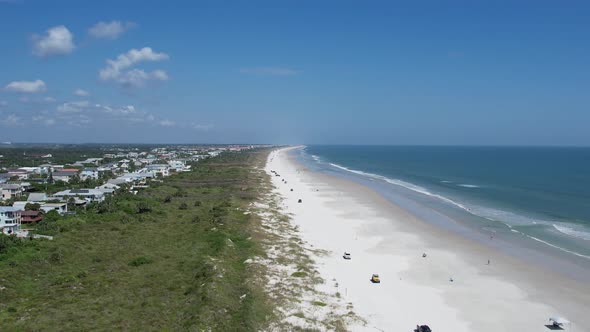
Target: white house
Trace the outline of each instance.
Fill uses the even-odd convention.
[[[156,176],[165,177],[169,176],[170,174],[170,166],[166,164],[151,164],[146,167],[148,171],[153,172]]]
[[[6,234],[12,233],[16,231],[20,228],[21,220],[20,214],[18,209],[11,206],[0,206],[0,230]]]
[[[68,189],[70,190],[65,190],[54,194],[53,196],[62,199],[67,200],[70,198],[83,198],[86,202],[90,203],[95,202],[100,202],[104,201],[105,197],[105,193],[103,191],[95,189]]]
[[[22,195],[23,191],[23,187],[19,184],[1,184],[0,187],[0,192],[1,194],[0,199],[5,200],[11,199]]]
[[[185,162],[180,160],[171,160],[167,162],[171,169],[172,169],[176,172],[183,172],[188,171],[190,170],[190,166],[186,166]]]
[[[43,212],[47,213],[51,211],[56,211],[60,214],[64,214],[68,212],[67,205],[66,203],[44,203],[40,205],[40,210],[45,211]]]
[[[27,202],[35,203],[42,202],[49,200],[47,194],[43,193],[30,193],[27,199]]]
[[[80,174],[80,176],[81,180],[85,180],[89,179],[96,180],[99,178],[99,171],[95,168],[84,168]]]

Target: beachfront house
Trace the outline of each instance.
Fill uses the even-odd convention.
[[[70,190],[65,190],[54,194],[53,196],[67,201],[71,198],[80,198],[86,201],[87,203],[100,202],[104,201],[105,197],[105,193],[103,191],[95,189],[68,189]]]
[[[44,215],[43,211],[38,211],[26,210],[20,212],[21,220],[21,224],[34,223],[39,222],[43,220],[43,215]]]
[[[59,213],[60,214],[64,214],[68,212],[67,203],[63,202],[59,203],[42,203],[40,207],[40,210],[45,212],[46,213],[50,212],[51,211],[55,211]]]
[[[27,202],[31,203],[35,203],[44,202],[50,199],[49,198],[46,193],[30,193],[27,199]]]
[[[170,166],[166,164],[151,164],[146,167],[148,171],[149,171],[154,173],[156,177],[166,177],[170,175]]]
[[[185,161],[177,160],[171,160],[167,162],[169,163],[168,164],[173,171],[178,172],[185,172],[190,171],[190,166],[186,166]]]
[[[23,193],[23,189],[21,185],[19,184],[1,184],[0,187],[0,192],[1,194],[0,199],[5,200],[7,200],[15,198],[21,196]]]
[[[15,177],[19,179],[20,180],[26,179],[29,177],[29,173],[26,170],[22,169],[9,169],[7,172],[7,174],[11,177]]]
[[[20,229],[21,219],[19,210],[11,206],[0,206],[0,231],[6,234],[15,232]]]
[[[117,185],[112,183],[106,183],[100,186],[96,187],[96,189],[111,189],[116,191],[116,190],[120,189],[120,186]]]
[[[99,171],[96,169],[98,168],[84,168],[80,174],[80,177],[82,181],[89,179],[93,180],[97,180],[99,177]]]
[[[69,182],[76,177],[78,177],[78,170],[67,169],[69,170],[65,170],[52,173],[52,176],[54,181],[58,181]]]
[[[0,173],[0,184],[5,183],[9,181],[11,176],[9,174],[5,173]]]

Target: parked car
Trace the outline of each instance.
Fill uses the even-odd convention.
[[[415,328],[414,332],[432,332],[428,325],[417,325],[416,330]]]
[[[371,282],[374,283],[380,283],[380,278],[378,274],[373,274],[371,278]]]

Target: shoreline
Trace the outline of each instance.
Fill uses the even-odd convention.
[[[285,212],[292,214],[292,222],[301,228],[301,237],[315,247],[329,251],[328,255],[317,258],[320,273],[328,282],[322,286],[329,290],[337,281],[339,294],[354,304],[355,312],[368,321],[366,326],[351,326],[351,330],[410,330],[417,324],[428,324],[436,331],[467,331],[474,326],[483,331],[494,331],[520,328],[532,331],[547,331],[548,317],[561,314],[571,320],[577,331],[589,322],[585,316],[590,304],[590,295],[584,293],[584,285],[559,275],[546,272],[496,250],[429,224],[390,202],[373,190],[353,181],[311,171],[299,163],[287,152],[295,148],[287,148],[272,152],[267,163],[267,172],[272,169],[280,173],[282,178],[273,176],[273,182],[286,201]],[[383,281],[380,285],[372,285],[368,281],[372,273],[379,273]],[[341,257],[343,251],[351,251],[352,260],[345,263]],[[302,196],[303,204],[296,203],[295,196]],[[312,222],[316,215],[321,217],[322,223]],[[490,257],[493,264],[485,265]],[[427,253],[426,259],[421,256],[423,252]],[[288,180],[285,185],[280,179]],[[294,186],[294,193],[288,190]]]

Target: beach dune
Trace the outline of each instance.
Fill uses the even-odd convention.
[[[323,291],[352,303],[354,313],[367,320],[347,328],[353,331],[411,331],[419,324],[428,324],[433,331],[548,331],[549,317],[556,315],[567,317],[573,324],[565,330],[586,331],[590,323],[590,287],[561,275],[532,266],[486,246],[426,223],[388,201],[368,188],[351,181],[309,171],[289,153],[295,148],[285,148],[271,152],[266,167],[267,172],[275,171],[281,176],[272,176],[273,185],[283,198],[284,212],[292,216],[291,222],[299,228],[302,239],[307,245],[328,252],[314,258],[317,268],[325,282],[319,286]],[[381,282],[376,284],[370,281],[372,274],[379,274]],[[351,260],[342,258],[345,251],[351,254]]]

